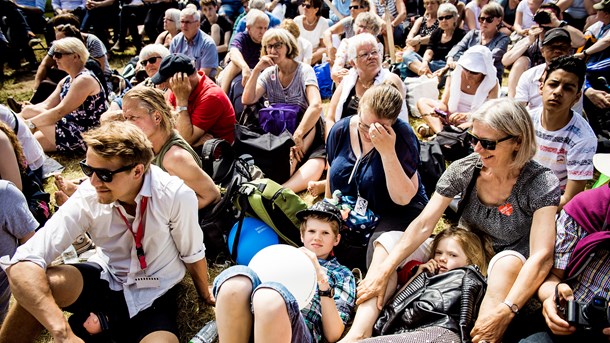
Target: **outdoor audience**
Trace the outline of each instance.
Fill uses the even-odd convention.
[[[0,103],[0,149],[5,163],[0,165],[0,234],[4,239],[0,251],[0,342],[31,342],[44,326],[56,341],[176,342],[184,337],[176,324],[177,285],[189,270],[200,300],[215,307],[219,341],[367,342],[468,341],[482,343],[602,341],[610,338],[610,322],[566,317],[568,308],[580,313],[595,305],[604,314],[608,313],[608,184],[610,153],[610,0],[549,2],[540,0],[376,0],[328,1],[202,0],[54,0],[46,8],[41,0],[0,0],[0,79],[30,79],[25,70],[36,69],[30,102],[7,86],[7,107]],[[285,286],[262,281],[246,266],[225,267],[211,288],[206,264],[217,259],[215,245],[201,234],[215,211],[230,199],[229,188],[207,174],[204,144],[217,137],[238,147],[243,143],[239,126],[275,139],[257,115],[261,107],[273,113],[294,113],[297,123],[281,135],[295,145],[272,158],[273,167],[286,166],[278,184],[315,205],[292,215],[301,221],[301,250],[314,267],[317,287],[304,308]],[[479,272],[484,292],[473,305],[463,301],[469,294],[448,295],[438,317],[413,324],[404,316],[388,331],[379,327],[403,292],[426,289],[422,282],[468,269]],[[71,180],[57,173],[54,209],[43,186],[54,163],[44,152],[69,164],[76,158],[86,178]],[[85,239],[94,250],[86,263],[60,265],[64,249]],[[449,152],[458,147],[465,151],[460,159]],[[214,152],[213,158],[236,158],[223,152]]]

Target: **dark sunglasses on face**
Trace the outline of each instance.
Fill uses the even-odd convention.
[[[362,9],[365,7],[359,6],[349,6],[350,11],[351,10],[355,10]]]
[[[156,56],[141,61],[139,62],[143,65],[142,66],[146,67],[148,63],[149,63],[153,64],[157,62],[157,60],[161,58],[162,57]]]
[[[60,59],[65,55],[69,55],[73,53],[69,52],[60,52],[54,51],[52,55],[53,58]]]
[[[494,140],[482,139],[478,137],[469,131],[468,133],[470,137],[470,142],[473,147],[477,145],[477,143],[480,143],[483,149],[491,151],[496,149],[497,144],[508,140],[514,138],[514,136],[510,135],[498,140]]]
[[[455,16],[451,15],[446,15],[448,16],[439,16],[437,17],[439,21],[448,20],[452,19]]]
[[[78,163],[79,164],[83,172],[87,177],[91,177],[95,173],[99,179],[103,182],[108,183],[112,182],[114,173],[115,174],[133,169],[137,165],[135,164],[125,166],[113,171],[107,169],[99,168],[94,168],[86,164],[84,159]]]
[[[484,23],[482,22],[491,23],[494,21],[495,17],[485,17],[482,16],[478,17],[479,24],[480,23]]]
[[[305,8],[309,9],[313,7],[311,4],[303,4],[302,6]]]

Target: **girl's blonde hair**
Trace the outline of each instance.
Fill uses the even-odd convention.
[[[435,252],[441,240],[445,238],[453,238],[460,244],[466,256],[468,264],[477,265],[480,269],[481,273],[486,276],[488,264],[494,254],[490,238],[488,237],[481,237],[473,232],[459,227],[452,226],[438,233],[434,238],[430,248],[430,258],[433,259],[435,255]]]

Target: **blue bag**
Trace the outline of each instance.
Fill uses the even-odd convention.
[[[331,78],[331,73],[330,66],[329,62],[322,62],[324,63],[317,64],[313,67],[314,69],[317,80],[320,93],[322,99],[330,99],[332,95],[332,90],[333,82]]]
[[[259,124],[262,130],[266,133],[270,133],[278,137],[284,130],[288,130],[292,135],[296,129],[301,110],[300,106],[296,104],[276,103],[277,104],[272,104],[268,107],[261,108],[258,114]]]

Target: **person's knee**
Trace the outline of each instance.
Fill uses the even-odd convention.
[[[219,303],[228,302],[233,302],[240,301],[244,299],[249,299],[253,289],[252,281],[248,277],[242,276],[235,276],[225,281],[221,286],[216,296],[217,300],[222,299]]]
[[[253,294],[252,304],[255,317],[260,318],[270,318],[287,313],[287,307],[284,298],[276,290],[269,288],[260,288]]]
[[[84,283],[82,275],[76,267],[68,265],[57,266],[48,268],[47,273],[50,289],[58,306],[62,307],[66,307],[74,303],[83,290]]]
[[[524,257],[517,253],[509,252],[505,251],[496,255],[490,262],[488,270],[488,274],[490,279],[507,278],[514,279],[519,273],[525,262]]]

